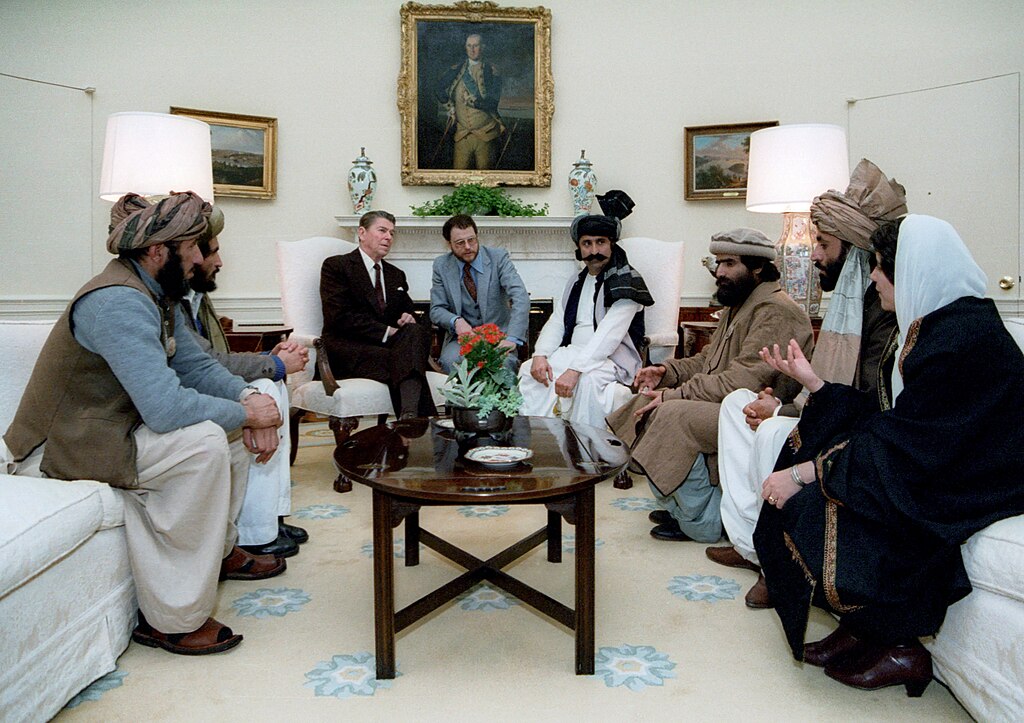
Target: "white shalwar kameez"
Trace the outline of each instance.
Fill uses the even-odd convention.
[[[636,368],[626,369],[618,365],[610,358],[628,336],[628,329],[636,313],[642,309],[641,305],[626,298],[614,302],[594,328],[594,288],[597,277],[587,274],[580,294],[575,325],[569,346],[560,347],[564,332],[564,306],[568,299],[571,283],[566,289],[558,309],[547,321],[536,342],[534,356],[546,356],[555,380],[568,369],[579,371],[581,375],[570,399],[556,397],[554,380],[545,386],[531,377],[532,360],[520,368],[520,390],[524,398],[521,415],[559,417],[567,421],[605,428],[605,416],[613,409],[615,383],[630,384],[640,362],[637,356]],[[600,295],[597,303],[603,303]]]

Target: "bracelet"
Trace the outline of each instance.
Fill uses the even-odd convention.
[[[798,486],[803,487],[807,485],[807,482],[803,480],[800,474],[796,465],[790,468],[790,474],[791,478]]]

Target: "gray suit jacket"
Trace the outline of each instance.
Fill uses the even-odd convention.
[[[483,267],[477,282],[477,300],[484,323],[494,323],[509,336],[527,342],[530,302],[528,293],[506,250],[481,246],[478,255]],[[463,262],[450,252],[436,258],[433,264],[431,295],[430,320],[446,331],[445,343],[454,338],[451,329],[453,320],[461,314]]]

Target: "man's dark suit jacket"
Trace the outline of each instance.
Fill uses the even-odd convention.
[[[381,261],[386,307],[382,315],[377,308],[375,290],[358,248],[350,253],[327,258],[322,265],[320,289],[324,321],[322,336],[333,372],[337,378],[367,378],[385,382],[389,382],[390,348],[393,337],[386,344],[383,340],[388,326],[397,327],[397,320],[404,313],[413,313],[413,302],[408,293],[408,285],[404,274],[400,269],[384,260]]]

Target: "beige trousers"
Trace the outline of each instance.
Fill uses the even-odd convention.
[[[135,432],[139,488],[119,491],[125,503],[125,523],[130,563],[136,585],[140,609],[153,627],[164,633],[187,633],[200,627],[214,610],[221,560],[229,554],[238,536],[234,521],[242,508],[250,457],[243,445],[240,430],[229,436],[217,425],[208,421],[160,435],[143,426]]]

